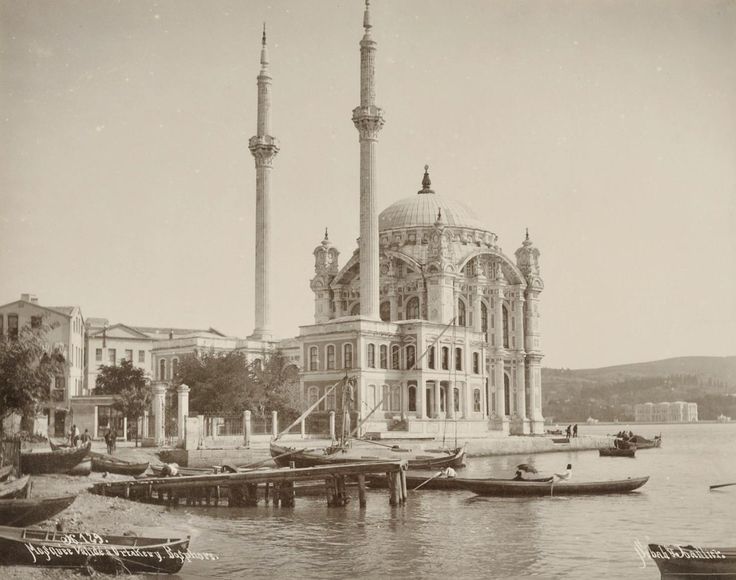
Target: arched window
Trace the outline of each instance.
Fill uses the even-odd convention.
[[[405,309],[406,315],[406,320],[416,319],[420,319],[420,305],[418,297],[412,297],[407,301]]]
[[[507,416],[511,414],[511,409],[510,386],[510,380],[508,374],[504,373],[504,408],[502,414]]]
[[[356,303],[355,303],[351,309],[350,314],[351,315],[355,316],[360,314],[360,303],[358,302]]]
[[[165,359],[161,359],[159,363],[159,380],[165,380],[166,378],[166,363]]]
[[[457,388],[453,388],[453,409],[456,413],[460,411],[460,390]]]
[[[396,385],[391,387],[391,410],[397,412],[401,411],[401,395],[400,386]]]
[[[411,370],[414,368],[416,361],[416,351],[414,345],[408,345],[406,348],[406,366],[407,370]]]
[[[376,364],[375,359],[375,345],[370,342],[367,346],[367,366],[370,368],[375,368]]]
[[[319,387],[315,386],[311,386],[308,390],[308,404],[310,407],[316,403],[319,398]]]
[[[480,356],[478,352],[474,352],[473,355],[473,373],[476,374],[480,374]]]
[[[336,393],[334,389],[325,399],[325,409],[328,410],[336,410]]]
[[[408,412],[416,412],[416,397],[417,389],[415,385],[410,385],[408,388]]]
[[[458,299],[457,310],[457,325],[463,327],[467,326],[466,311],[465,303],[462,299]]]
[[[507,307],[504,305],[502,306],[503,328],[503,348],[509,348],[509,319]]]
[[[481,393],[480,389],[474,389],[473,394],[473,408],[474,412],[481,412]]]
[[[394,370],[400,370],[400,345],[392,345],[392,361],[391,368]]]
[[[431,370],[436,368],[435,351],[435,346],[430,346],[428,349],[427,354],[428,362],[428,366]]]
[[[462,370],[463,366],[463,355],[462,348],[457,347],[459,348],[455,348],[455,369],[459,371]]]
[[[343,368],[347,369],[351,369],[353,366],[353,346],[349,343],[345,343],[343,349]]]
[[[380,304],[380,317],[382,321],[390,321],[391,315],[391,311],[390,302],[385,301]]]
[[[488,308],[485,303],[486,302],[481,301],[481,331],[487,334],[488,330]]]
[[[441,363],[442,369],[447,370],[449,370],[449,348],[447,347],[442,347],[441,352]]]
[[[177,358],[172,359],[172,379],[177,377],[176,376],[178,371],[178,364],[179,362]]]
[[[380,368],[384,369],[388,369],[388,349],[387,345],[380,345],[379,349],[380,357],[379,364],[380,362]]]
[[[318,370],[318,366],[319,362],[318,357],[318,349],[315,345],[309,348],[309,370],[314,371]]]
[[[381,410],[386,411],[390,410],[389,404],[390,406],[390,393],[388,385],[383,385],[382,390],[382,401]]]
[[[327,365],[327,370],[335,370],[335,345],[328,345],[326,353]]]

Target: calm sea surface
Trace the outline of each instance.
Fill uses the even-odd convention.
[[[646,436],[663,433],[663,448],[639,451],[636,458],[602,458],[594,451],[469,459],[460,476],[511,476],[516,463],[532,461],[541,472],[562,471],[568,462],[573,463],[573,477],[579,480],[603,480],[650,474],[651,480],[637,493],[616,496],[521,498],[482,498],[465,491],[448,492],[434,491],[411,493],[406,507],[390,508],[386,491],[369,491],[367,510],[359,510],[357,500],[346,508],[327,508],[324,498],[298,498],[295,509],[264,507],[236,509],[222,508],[176,508],[184,530],[192,535],[191,550],[216,552],[221,558],[215,562],[195,562],[185,565],[181,578],[291,577],[296,578],[402,577],[421,578],[514,578],[518,577],[648,579],[660,578],[654,563],[648,559],[645,567],[635,548],[635,542],[689,543],[707,546],[736,546],[736,486],[710,493],[709,484],[736,482],[736,424],[687,425],[638,426],[636,431]],[[615,425],[583,426],[580,434],[606,434],[616,430]]]

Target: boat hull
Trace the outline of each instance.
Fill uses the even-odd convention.
[[[13,465],[8,465],[0,467],[0,482],[2,482],[6,480],[13,471]]]
[[[277,445],[271,442],[270,451],[276,465],[280,467],[287,467],[293,462],[296,468],[348,463],[379,461],[385,461],[395,459],[407,459],[409,469],[441,469],[447,467],[460,467],[464,466],[465,446],[447,452],[442,452],[431,455],[427,452],[413,455],[406,451],[393,451],[388,449],[380,456],[376,455],[362,454],[353,449],[347,451],[337,450],[331,453],[323,453],[301,450]]]
[[[671,545],[648,544],[649,554],[657,565],[663,578],[736,578],[736,548],[717,548]]]
[[[91,445],[87,444],[86,446],[78,448],[68,448],[60,449],[48,452],[30,453],[21,453],[21,472],[25,474],[68,473],[81,463],[88,454]]]
[[[140,538],[135,536],[105,536],[87,533],[68,533],[0,527],[0,565],[25,565],[38,567],[91,569],[96,572],[111,574],[124,572],[134,574],[144,573],[165,574],[174,574],[183,567],[190,538],[177,539]]]
[[[99,472],[105,472],[133,476],[141,475],[149,468],[149,462],[139,463],[135,463],[123,461],[116,458],[112,459],[111,456],[106,456],[101,454],[91,453],[91,465],[92,471]]]
[[[44,521],[54,516],[69,507],[75,500],[77,496],[72,495],[52,498],[34,499],[6,499],[0,500],[0,526],[24,527],[34,525]]]
[[[408,490],[413,490],[419,486],[419,491],[428,490],[434,490],[451,491],[460,490],[464,491],[468,488],[458,483],[458,478],[449,478],[437,476],[437,472],[428,471],[426,472],[415,472],[407,471],[405,475]],[[385,476],[369,476],[368,481],[369,488],[388,488],[388,482]],[[526,481],[536,481],[545,482],[551,480],[551,478],[540,478],[535,480],[531,479]],[[511,479],[498,479],[494,481],[506,482],[515,481]]]
[[[636,448],[621,449],[619,448],[606,448],[598,450],[601,457],[627,457],[634,458],[635,456]]]
[[[498,496],[548,496],[571,495],[591,495],[625,493],[631,492],[641,487],[648,481],[649,476],[637,478],[597,482],[542,482],[503,480],[456,478],[456,482],[464,488],[479,495]]]

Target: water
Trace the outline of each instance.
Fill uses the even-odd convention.
[[[659,579],[656,565],[649,559],[645,565],[635,549],[635,542],[682,543],[709,546],[736,546],[736,486],[710,493],[709,484],[736,482],[736,424],[639,426],[636,431],[648,437],[662,431],[663,448],[637,451],[637,458],[601,458],[593,451],[470,459],[459,475],[511,477],[515,464],[532,461],[541,472],[562,471],[568,462],[573,464],[573,477],[580,480],[603,480],[650,474],[651,479],[638,493],[610,496],[523,498],[482,498],[465,491],[448,492],[434,491],[410,493],[409,503],[401,508],[390,508],[386,490],[369,492],[367,510],[359,510],[357,500],[345,508],[327,508],[325,498],[298,498],[295,509],[264,507],[235,509],[225,508],[176,508],[184,529],[192,534],[191,550],[216,552],[221,558],[215,562],[191,562],[181,572],[182,578],[289,577],[296,578],[399,577],[422,578],[510,578],[534,576],[546,578],[596,578]],[[616,430],[615,426],[583,426],[580,434],[605,434]]]

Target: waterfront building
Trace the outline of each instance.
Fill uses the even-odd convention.
[[[23,293],[19,300],[0,306],[0,334],[10,337],[17,336],[20,329],[26,326],[34,328],[48,327],[46,338],[48,351],[62,356],[65,362],[62,374],[58,375],[50,386],[50,399],[43,409],[44,418],[38,417],[34,430],[54,436],[63,436],[71,427],[68,417],[70,409],[70,400],[74,397],[82,394],[83,386],[85,352],[84,329],[85,321],[79,306],[42,306],[34,294]]]
[[[649,402],[635,405],[634,412],[636,422],[697,422],[698,420],[698,412],[697,403],[678,401],[673,402],[665,402],[655,403]]]
[[[373,39],[370,9],[366,1],[360,52],[360,105],[353,110],[353,121],[359,136],[360,182],[359,186],[360,236],[357,248],[342,266],[339,262],[340,251],[329,241],[328,232],[314,250],[315,274],[310,284],[315,296],[314,324],[300,327],[303,364],[301,382],[307,403],[314,403],[347,372],[358,378],[354,406],[358,420],[367,419],[365,430],[382,432],[398,429],[435,436],[450,430],[468,435],[543,433],[539,296],[544,287],[539,268],[539,252],[527,234],[513,258],[504,253],[496,236],[461,202],[433,190],[427,165],[418,192],[377,213],[378,135],[384,124],[383,111],[376,105],[375,76],[377,42]],[[334,394],[319,405],[325,411],[340,405]]]

